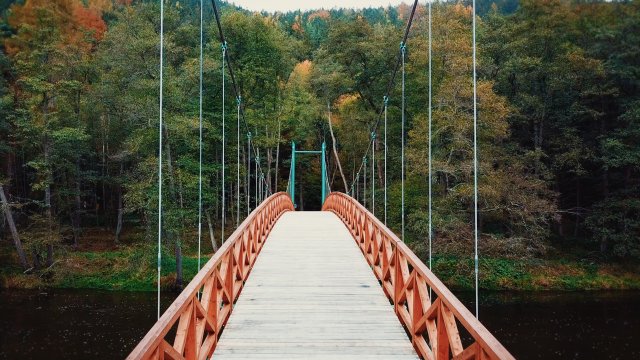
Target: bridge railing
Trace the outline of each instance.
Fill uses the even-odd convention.
[[[230,315],[234,304],[269,233],[277,220],[284,212],[293,210],[293,205],[289,196],[282,192],[270,196],[249,215],[206,264],[171,305],[126,359],[208,359],[213,353],[223,327]]]
[[[322,209],[331,211],[338,215],[349,229],[382,286],[386,295],[394,305],[397,316],[410,335],[414,347],[422,358],[438,360],[447,359],[515,359],[502,345],[399,238],[356,200],[343,193],[331,192]],[[459,323],[467,333],[462,339],[458,328]],[[463,339],[469,344],[464,348]]]

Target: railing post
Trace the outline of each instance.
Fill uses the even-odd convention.
[[[290,193],[291,199],[294,205],[294,209],[298,207],[297,206],[295,202],[295,176],[296,154],[296,150],[295,141],[292,141],[292,145],[291,166],[291,170],[290,189]]]
[[[327,179],[326,168],[325,158],[326,146],[325,142],[322,143],[321,152],[321,170],[322,176],[321,174],[322,185],[321,190],[322,188],[322,204],[323,206],[326,198],[326,183]]]

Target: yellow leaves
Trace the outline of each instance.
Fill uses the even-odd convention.
[[[308,80],[311,73],[312,68],[313,64],[310,60],[304,60],[296,65],[294,68],[293,73],[302,78],[306,80]]]
[[[335,105],[337,108],[341,108],[349,106],[354,104],[359,101],[360,97],[358,94],[343,94],[336,100]]]

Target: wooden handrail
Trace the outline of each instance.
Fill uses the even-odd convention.
[[[219,339],[222,330],[231,313],[234,304],[269,233],[280,216],[285,212],[294,210],[290,197],[286,193],[280,192],[269,197],[253,211],[233,233],[180,294],[127,358],[131,360],[154,359],[207,359],[211,357]],[[166,338],[170,333],[174,344],[169,343]]]
[[[332,192],[325,202],[322,210],[334,212],[349,229],[377,278],[381,283],[385,293],[393,304],[397,316],[410,335],[414,347],[422,358],[435,360],[450,359],[515,359],[506,349],[473,315],[406,245],[390,230],[356,200],[343,193]],[[459,322],[472,337],[473,342],[464,348],[457,328]]]

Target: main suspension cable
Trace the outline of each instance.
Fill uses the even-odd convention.
[[[400,48],[397,60],[392,73],[392,76],[389,81],[385,93],[385,99],[389,100],[389,95],[395,84],[397,73],[400,68],[402,60],[402,51]],[[401,44],[407,44],[408,37],[413,21],[418,3],[418,0],[415,0],[414,2],[408,22],[404,32],[403,38]],[[386,106],[383,106],[378,113],[376,121],[372,129],[373,131],[377,131],[379,125],[385,113]],[[359,174],[362,169],[364,163],[361,163],[357,171]],[[365,153],[366,155],[369,151],[371,146],[370,142]],[[385,144],[386,147],[386,141]]]
[[[226,60],[227,65],[230,77],[232,82],[233,88],[236,98],[240,98],[240,91],[238,86],[233,68],[233,63],[230,55],[228,49],[224,55],[223,62]],[[211,0],[212,6],[214,11],[214,15],[218,31],[219,38],[221,43],[226,47],[227,45],[226,39],[223,32],[219,10],[215,2],[215,0]],[[244,111],[244,107],[240,106],[240,115],[246,132],[249,133],[249,128]],[[258,154],[254,141],[252,149],[256,159],[258,158]],[[261,174],[264,175],[262,167],[258,163],[257,166]],[[265,185],[267,185],[268,191],[271,194],[271,190],[265,180]]]

